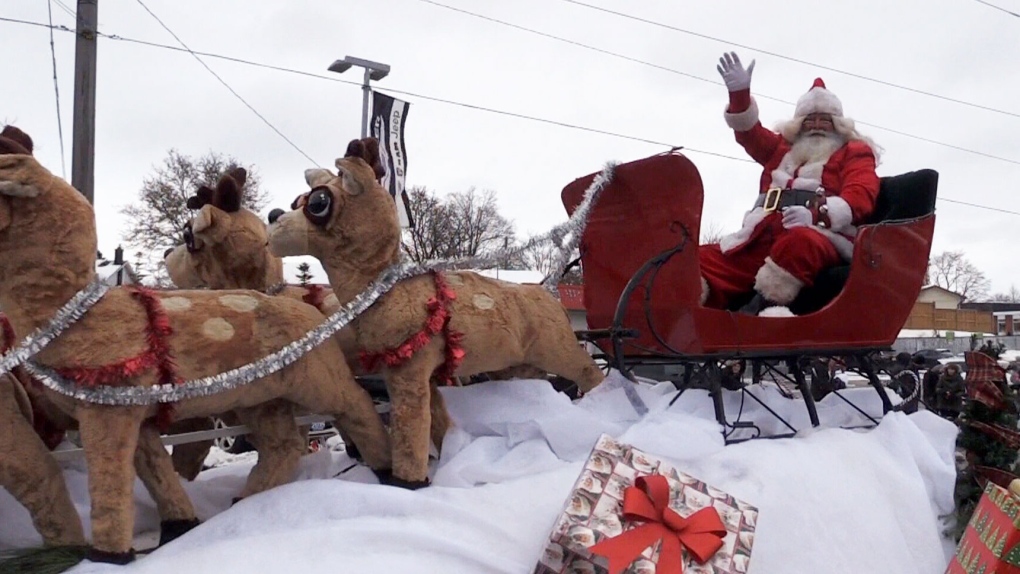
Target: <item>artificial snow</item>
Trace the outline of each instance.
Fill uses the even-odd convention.
[[[345,453],[323,450],[303,457],[298,481],[231,505],[253,463],[251,456],[217,460],[219,466],[203,472],[196,481],[185,485],[204,524],[125,568],[86,562],[70,571],[77,574],[106,572],[155,574],[284,572],[531,573],[594,441],[602,432],[673,463],[680,469],[760,508],[750,574],[943,573],[954,548],[944,536],[942,517],[953,513],[955,425],[926,412],[889,414],[871,429],[810,428],[804,403],[771,385],[753,385],[754,395],[801,430],[795,437],[755,440],[726,446],[706,391],[690,390],[678,398],[672,383],[633,385],[615,374],[582,400],[573,403],[544,381],[516,380],[442,389],[456,426],[446,437],[441,459],[432,463],[432,487],[413,492],[380,485],[365,467],[354,467]],[[25,510],[0,490],[0,549],[39,544]],[[729,420],[756,421],[765,435],[790,432],[753,400],[728,390],[724,397]],[[159,523],[154,504],[139,482],[135,485],[137,548],[155,545]],[[834,394],[817,405],[823,426],[860,426],[868,419]],[[63,463],[69,488],[88,530],[88,497],[82,461]],[[877,392],[867,387],[847,389],[841,393],[871,415],[882,412]]]

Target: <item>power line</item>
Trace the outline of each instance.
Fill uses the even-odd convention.
[[[983,0],[975,0],[975,1],[987,6],[988,6],[1006,13],[1015,17],[1020,18],[1020,14],[990,3]]]
[[[781,59],[802,64],[890,87],[962,105],[1009,116],[1020,118],[1020,113],[1013,112],[950,97],[903,85],[824,65],[785,55],[755,47],[700,33],[625,13],[594,5],[578,0],[561,0],[561,1],[583,7],[677,32],[729,45],[752,50]],[[984,4],[992,5],[982,0],[975,0]],[[1018,16],[1017,14],[1004,10],[1009,13]],[[427,0],[420,0],[432,3]]]
[[[147,12],[189,53],[239,100],[247,107],[268,126],[296,150],[313,164],[318,166],[319,164],[279,130],[251,105],[224,80],[214,71],[192,50],[156,15],[140,0],[136,0],[143,9]]]
[[[62,173],[62,177],[66,180],[66,166],[65,159],[64,138],[62,128],[61,112],[59,94],[57,68],[57,64],[55,55],[54,30],[52,16],[52,0],[47,3],[48,8],[50,44],[52,61],[54,89],[55,94],[57,122],[60,150]]]
[[[419,0],[419,1],[456,12],[503,25],[572,45],[581,47],[630,61],[716,85],[725,86],[722,82],[691,74],[617,53],[522,26],[440,3],[433,0]],[[1020,165],[1020,160],[1007,158],[984,152],[974,150],[878,125],[858,120],[857,124],[870,127],[925,142],[1013,164]],[[759,93],[755,95],[762,99],[774,101],[792,106],[796,104],[787,100]],[[1007,112],[1002,112],[1011,115],[1020,115]],[[571,3],[575,0],[563,0]]]
[[[445,104],[532,121],[595,133],[648,144],[656,145],[753,164],[752,160],[720,153],[679,146],[664,142],[553,120],[431,96],[399,89],[387,88],[387,91]],[[134,43],[151,47],[195,54],[203,56],[261,68],[361,87],[361,83],[334,77],[217,54],[192,50],[169,45],[104,33],[98,33],[103,37],[115,41]],[[1019,216],[1020,212],[940,197],[937,200]],[[50,28],[63,31],[74,32],[60,25],[50,26],[39,23],[0,17],[0,21],[6,21]],[[931,142],[973,153],[982,153],[937,142]],[[989,156],[994,159],[1016,163],[1008,159]]]
[[[69,15],[77,21],[77,16],[75,11],[70,8],[60,0],[54,0],[58,6],[60,8]]]

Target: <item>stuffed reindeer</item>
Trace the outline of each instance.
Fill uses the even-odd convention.
[[[293,446],[299,438],[290,404],[333,415],[357,443],[368,465],[385,476],[392,464],[388,435],[367,393],[356,384],[335,341],[329,339],[284,368],[236,388],[207,387],[208,393],[184,399],[170,405],[110,406],[73,398],[53,389],[49,399],[77,420],[88,467],[93,559],[121,563],[132,560],[134,456],[139,445],[159,445],[141,452],[152,458],[144,467],[161,469],[159,476],[173,475],[169,456],[160,442],[156,422],[194,418],[235,410],[252,429],[261,454],[241,495],[253,494],[294,479],[301,451]],[[281,349],[321,324],[322,315],[308,305],[248,290],[152,291],[133,286],[113,287],[93,306],[30,360],[87,393],[89,389],[181,384],[242,367]],[[0,158],[0,304],[17,333],[31,333],[50,324],[57,310],[95,281],[96,231],[93,208],[78,191],[40,165],[30,153],[8,147]],[[195,520],[194,509],[176,476],[162,485],[164,495],[176,502],[162,519]],[[198,233],[211,224],[208,215],[195,217],[193,226]]]
[[[183,243],[166,251],[164,261],[169,277],[178,288],[241,289],[253,289],[304,302],[313,306],[326,316],[338,310],[341,306],[330,287],[289,285],[283,281],[282,259],[269,252],[267,226],[261,218],[241,205],[241,193],[247,173],[239,167],[222,175],[215,188],[202,185],[186,204],[189,208],[208,213],[207,219],[212,223],[196,234],[190,222],[183,232]],[[436,449],[440,450],[450,422],[441,395],[436,390],[432,399],[431,434]],[[344,350],[348,365],[355,374],[360,376],[372,374],[361,363],[352,328],[342,329],[334,336]],[[355,446],[344,436],[349,455],[359,457]],[[181,466],[189,465],[187,461],[181,460]]]
[[[578,345],[564,307],[540,286],[510,284],[468,272],[436,272],[402,280],[351,323],[356,348],[345,353],[356,352],[367,370],[379,369],[383,373],[391,401],[391,438],[393,445],[393,484],[415,489],[428,484],[428,448],[431,404],[439,395],[433,388],[450,377],[497,371],[525,364],[575,381],[582,392],[587,392],[603,381],[603,375],[590,355]],[[376,139],[352,140],[345,157],[337,160],[338,175],[322,169],[307,170],[306,180],[312,190],[296,199],[290,212],[275,210],[270,215],[269,246],[276,256],[312,255],[322,263],[339,304],[346,304],[366,289],[384,269],[400,261],[400,230],[392,197],[377,181],[380,164]]]

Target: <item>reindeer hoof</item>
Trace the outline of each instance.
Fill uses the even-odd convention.
[[[85,559],[93,562],[114,564],[119,565],[125,565],[135,561],[135,552],[133,549],[126,552],[110,552],[104,551],[94,548],[89,548]]]
[[[375,471],[379,479],[381,484],[411,490],[417,490],[432,485],[428,479],[418,481],[416,480],[405,480],[392,475],[392,471]]]
[[[160,527],[160,534],[159,547],[174,540],[201,524],[201,521],[196,518],[192,519],[182,519],[162,521]]]

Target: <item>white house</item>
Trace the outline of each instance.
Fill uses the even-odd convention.
[[[936,309],[958,309],[963,301],[964,297],[959,294],[936,285],[930,285],[922,288],[918,297],[917,302],[922,303],[934,303]]]

